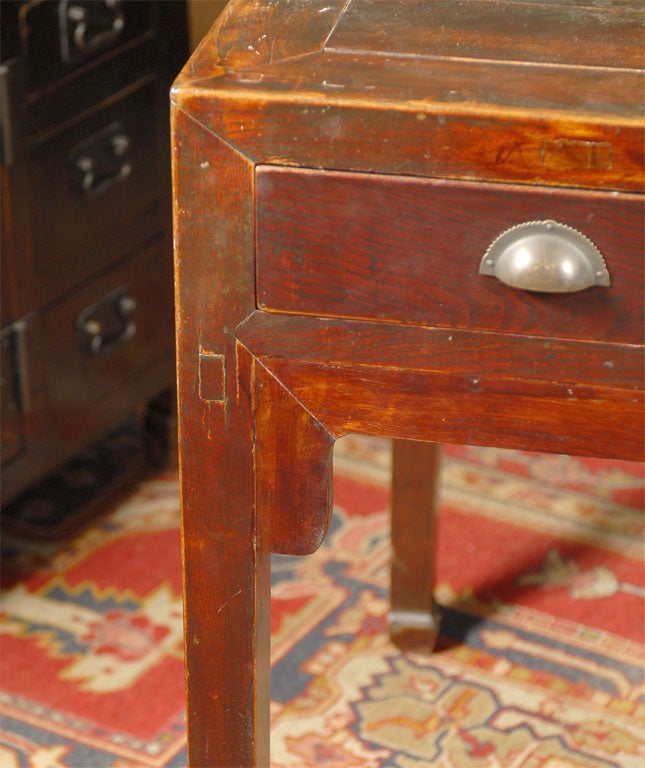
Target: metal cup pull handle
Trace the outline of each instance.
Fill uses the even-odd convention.
[[[482,258],[479,273],[495,277],[507,285],[527,291],[550,293],[567,293],[580,291],[595,285],[610,286],[610,277],[603,256],[595,245],[580,232],[566,225],[550,220],[526,222],[506,230],[493,241]]]

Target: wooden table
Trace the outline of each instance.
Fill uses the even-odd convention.
[[[349,431],[429,443],[453,442],[634,459],[643,458],[643,124],[642,11],[638,2],[595,7],[577,0],[567,3],[368,0],[241,0],[232,4],[184,69],[173,91],[177,321],[190,757],[193,767],[268,765],[270,552],[311,554],[324,538],[331,512],[331,454],[335,439]],[[420,539],[431,534],[426,518],[420,522]]]

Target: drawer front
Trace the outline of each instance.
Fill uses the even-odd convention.
[[[31,88],[36,88],[52,82],[106,53],[117,52],[128,43],[152,32],[154,28],[156,8],[154,2],[140,2],[136,0],[67,0],[47,1],[32,0],[21,8],[19,19],[21,53],[27,64]]]
[[[30,161],[31,207],[34,259],[38,290],[37,305],[41,306],[130,251],[150,237],[160,226],[159,198],[164,193],[160,186],[154,115],[154,89],[150,84],[106,109],[56,135],[32,150]]]
[[[130,376],[144,369],[161,356],[170,352],[173,346],[173,300],[171,246],[165,238],[152,243],[123,263],[71,294],[43,315],[43,331],[46,341],[46,380],[52,410],[64,425],[66,417],[77,416],[80,408],[98,400],[112,390],[126,385]]]
[[[441,327],[635,343],[643,341],[643,278],[644,210],[641,196],[379,175],[265,167],[257,169],[256,204],[256,245],[257,299],[259,307],[269,311],[365,319]],[[540,293],[514,288],[478,271],[489,245],[505,230],[527,222],[553,220],[582,232],[603,254],[612,284],[569,293]]]
[[[111,57],[101,66],[90,68],[80,68],[73,78],[62,79],[46,89],[28,95],[23,116],[23,133],[20,138],[38,141],[43,137],[51,136],[58,127],[79,121],[79,116],[95,111],[105,104],[114,102],[118,96],[132,90],[146,80],[151,81],[159,76],[154,70],[157,62],[154,37],[138,45],[126,47],[118,56]],[[170,83],[164,81],[163,86],[167,92]]]

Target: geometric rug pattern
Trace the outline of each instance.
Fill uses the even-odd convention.
[[[401,653],[387,637],[389,542],[389,446],[385,440],[351,436],[339,441],[335,450],[335,513],[330,533],[318,552],[307,558],[274,557],[272,569],[272,768],[423,768],[428,765],[449,768],[638,768],[645,765],[645,573],[643,553],[643,468],[641,464],[444,445],[438,539],[437,598],[444,611],[439,643],[435,654]],[[4,537],[0,671],[0,768],[182,768],[186,767],[177,473],[164,471],[142,482],[113,509],[67,539],[55,542]]]

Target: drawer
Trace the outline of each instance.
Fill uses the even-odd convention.
[[[643,276],[644,212],[642,196],[549,188],[260,166],[256,173],[256,270],[258,307],[268,311],[375,320],[438,327],[632,343],[643,341]],[[506,230],[528,222],[551,220],[575,229],[593,242],[604,258],[611,284],[569,293],[543,293],[515,288],[479,271],[483,257],[492,242]]]
[[[19,12],[19,22],[21,55],[27,66],[30,89],[39,88],[75,71],[81,65],[99,59],[103,54],[117,53],[128,44],[152,33],[154,29],[156,8],[154,3],[131,0],[32,0],[23,5]]]
[[[153,242],[117,266],[71,294],[43,315],[43,336],[47,341],[45,353],[46,382],[52,411],[65,425],[65,419],[78,418],[79,409],[98,401],[111,391],[126,386],[130,378],[150,365],[161,356],[173,350],[173,299],[171,245],[164,237]]]
[[[35,142],[52,135],[58,127],[79,121],[79,117],[116,100],[120,94],[125,94],[143,83],[158,78],[155,39],[151,38],[136,46],[128,46],[120,53],[99,66],[91,68],[81,68],[73,77],[60,80],[48,88],[26,95],[23,117],[24,132],[21,137]],[[170,86],[165,81],[162,87]]]
[[[43,306],[144,242],[162,227],[160,199],[170,181],[159,177],[159,161],[153,85],[141,88],[107,108],[54,135],[30,151],[29,174],[34,268],[36,275],[37,307]]]

